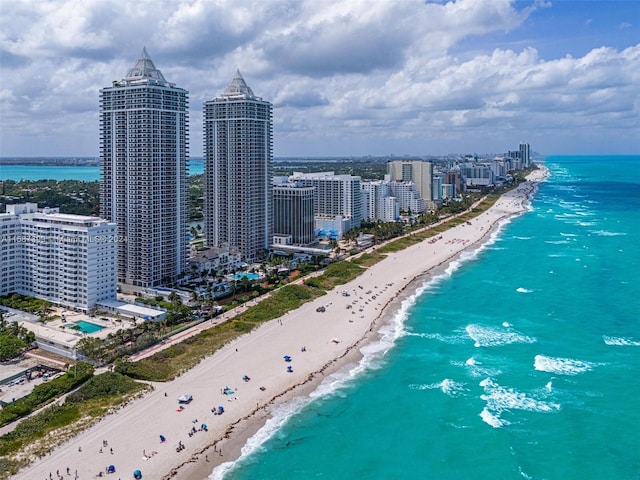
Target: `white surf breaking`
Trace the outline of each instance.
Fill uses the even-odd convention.
[[[543,355],[536,355],[534,359],[534,366],[535,370],[558,374],[574,376],[591,370],[595,367],[599,365],[598,363],[590,362],[567,358],[550,357]]]
[[[619,337],[603,336],[603,340],[605,344],[613,346],[640,346],[640,341],[639,341],[624,337]]]
[[[485,393],[481,395],[481,399],[485,401],[486,405],[479,415],[484,422],[495,428],[499,428],[512,424],[501,416],[504,412],[516,410],[547,413],[553,412],[560,409],[560,405],[556,403],[540,400],[511,388],[502,386],[490,378],[486,378],[478,384],[484,388]]]
[[[475,342],[474,347],[492,347],[518,343],[536,343],[536,338],[523,335],[515,331],[499,329],[491,327],[487,327],[474,324],[466,326],[465,329],[468,335]]]

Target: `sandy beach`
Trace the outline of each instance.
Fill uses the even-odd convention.
[[[536,184],[546,176],[547,170],[542,168],[530,174],[528,181],[505,195],[490,209],[471,221],[442,233],[436,240],[428,240],[388,256],[354,280],[299,308],[265,324],[232,342],[172,382],[154,384],[155,389],[103,419],[91,428],[53,450],[49,455],[36,461],[13,478],[26,480],[67,479],[95,479],[101,475],[115,480],[133,478],[133,470],[140,469],[144,479],[174,478],[199,480],[207,478],[216,465],[236,459],[245,441],[265,423],[274,407],[295,396],[307,395],[330,373],[360,358],[360,346],[377,338],[377,330],[396,309],[409,283],[433,269],[446,265],[466,249],[481,241],[504,219],[524,211]],[[179,409],[178,397],[185,394],[192,395],[194,400]],[[115,466],[115,473],[105,473],[109,465]],[[225,413],[214,414],[220,405]],[[284,355],[292,357],[290,362],[285,362]],[[316,311],[319,306],[326,308],[324,312]]]

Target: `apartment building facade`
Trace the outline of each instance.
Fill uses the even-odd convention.
[[[228,247],[238,249],[244,261],[250,262],[265,258],[273,236],[273,195],[271,182],[273,163],[272,105],[254,94],[238,70],[235,76],[220,96],[204,103],[205,208],[206,239],[210,247]]]
[[[65,307],[87,311],[93,308],[98,301],[116,299],[117,287],[116,257],[119,238],[115,224],[97,217],[63,214],[56,208],[37,209],[37,203],[7,205],[5,214],[0,214],[0,233],[3,240],[0,246],[0,296],[15,293],[36,297]]]
[[[188,214],[187,179],[188,132],[188,92],[167,81],[144,49],[140,57],[122,80],[100,90],[100,153],[102,173],[101,192],[101,216],[117,225],[119,238],[117,266],[119,282],[140,287],[157,286],[175,281],[186,268],[188,250],[187,229]]]

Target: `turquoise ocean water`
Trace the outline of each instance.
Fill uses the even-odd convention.
[[[59,181],[64,180],[95,181],[100,180],[100,166],[67,166],[63,165],[59,166],[25,165],[5,165],[0,163],[0,181],[7,180],[28,180],[33,181],[46,179]],[[189,164],[189,175],[202,174],[204,170],[204,163],[202,159],[192,159]]]
[[[313,395],[282,407],[268,424],[245,446],[245,454],[236,464],[219,466],[209,478],[244,479],[520,479],[640,479],[640,291],[638,285],[640,262],[640,156],[618,157],[549,157],[544,161],[552,174],[536,194],[529,211],[507,223],[478,251],[468,253],[449,267],[446,274],[419,287],[383,330],[383,340],[364,349],[365,360],[329,377]]]

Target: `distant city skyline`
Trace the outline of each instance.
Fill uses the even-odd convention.
[[[333,0],[291,2],[275,0],[267,2],[160,0],[135,2],[58,0],[38,2],[0,0],[4,21],[0,36],[0,156],[99,156],[98,91],[128,69],[144,46],[169,79],[190,92],[190,156],[203,157],[203,103],[217,96],[238,68],[254,89],[274,104],[274,157],[425,155],[471,152],[502,152],[523,140],[544,154],[637,154],[640,135],[640,1],[461,0],[454,2],[412,0],[357,2]]]

